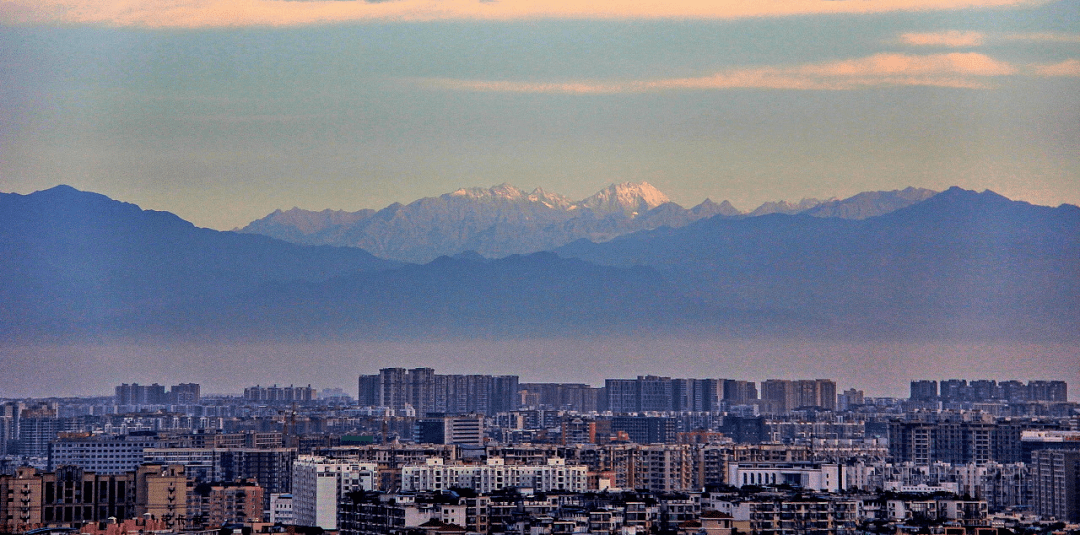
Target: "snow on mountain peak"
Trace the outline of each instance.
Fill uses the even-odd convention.
[[[561,195],[547,192],[541,188],[537,187],[527,196],[528,200],[532,202],[539,202],[551,208],[568,209],[572,203],[569,199]]]
[[[490,188],[471,187],[473,188],[461,188],[447,195],[454,197],[464,197],[477,200],[496,199],[519,200],[525,197],[525,192],[508,183],[504,183]]]
[[[653,186],[647,182],[635,183],[626,182],[611,185],[576,204],[581,207],[599,211],[609,211],[638,212],[654,208],[670,201],[668,197]]]

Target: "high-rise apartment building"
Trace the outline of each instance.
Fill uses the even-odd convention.
[[[633,379],[606,379],[605,384],[606,405],[608,409],[615,414],[633,412],[639,411],[639,384],[637,380]]]
[[[672,379],[672,385],[673,405],[671,410],[678,411],[703,412],[712,412],[719,410],[719,401],[721,390],[720,382],[716,379]]]
[[[309,385],[305,387],[291,385],[286,387],[275,385],[264,387],[258,385],[244,389],[244,399],[249,401],[272,402],[305,402],[317,399],[316,390]]]
[[[167,397],[172,404],[187,405],[192,405],[199,404],[201,400],[201,388],[199,384],[193,383],[180,383],[182,384],[172,386]]]
[[[297,458],[293,465],[293,511],[295,524],[303,526],[318,526],[328,530],[337,530],[337,509],[338,501],[349,493],[360,490],[370,491],[375,490],[378,479],[378,467],[377,463],[309,455],[304,455]]]
[[[1024,423],[1016,422],[931,422],[906,421],[889,423],[889,453],[898,462],[909,462],[922,465],[937,462],[982,465],[991,462],[1006,463],[1025,462],[1022,437],[1025,430],[1045,429],[1048,424],[1033,422]]]
[[[941,380],[939,393],[936,381],[922,380],[911,382],[910,400],[923,401],[939,399],[946,402],[980,402],[997,401],[1020,402],[1031,401],[1064,402],[1068,401],[1067,382],[1058,380],[1033,380],[1025,384],[1019,381],[1011,380],[998,382],[994,380],[982,379],[969,381],[961,379]]]
[[[725,386],[717,379],[688,379],[653,376],[639,376],[635,379],[606,379],[605,384],[605,392],[607,409],[616,414],[638,412],[713,412],[719,410],[719,400]]]
[[[520,405],[525,407],[546,408],[561,410],[572,410],[580,412],[590,412],[604,410],[606,401],[603,396],[604,389],[593,387],[587,384],[565,383],[521,383],[518,389],[522,397]]]
[[[163,405],[169,402],[166,396],[165,386],[155,383],[151,385],[140,385],[136,383],[129,384],[125,383],[115,387],[115,401],[117,405]]]
[[[1080,458],[1080,448],[1069,450],[1037,450],[1032,453],[1032,473],[1033,509],[1038,515],[1066,522],[1080,522]]]
[[[785,380],[771,379],[762,383],[762,393],[761,397],[765,411],[776,414],[783,414],[800,407],[814,407],[829,410],[836,410],[836,386],[834,381],[826,379],[804,380]]]
[[[1027,386],[1028,394],[1028,400],[1033,401],[1051,401],[1064,402],[1068,401],[1067,384],[1065,381],[1056,380],[1054,381],[1029,381]]]
[[[972,401],[972,396],[971,390],[966,380],[958,379],[941,380],[939,397],[944,401]]]
[[[675,443],[677,436],[677,426],[674,418],[649,416],[617,416],[611,419],[611,431],[614,433],[625,432],[631,441],[640,444],[654,444]]]
[[[846,411],[850,410],[854,407],[863,405],[865,396],[863,391],[852,388],[845,391],[841,394],[837,394],[837,410],[842,411]]]
[[[0,457],[14,452],[17,447],[17,440],[19,436],[19,421],[21,413],[24,408],[22,402],[8,402],[0,403]]]
[[[722,387],[722,399],[728,406],[753,404],[758,400],[758,391],[756,385],[753,381],[747,381],[727,379],[721,379]]]
[[[430,413],[451,414],[477,413],[490,415],[515,409],[518,405],[518,376],[463,375],[439,375],[429,368],[384,368],[376,375],[363,375],[358,378],[358,398],[364,406],[378,406],[401,410],[411,407],[420,418]]]
[[[47,404],[40,405],[22,410],[19,419],[18,452],[23,455],[38,457],[47,457],[49,449],[49,443],[56,439],[61,429],[61,422],[57,415],[57,410],[55,406]]]
[[[198,483],[209,483],[219,481],[234,481],[242,479],[250,479],[256,481],[265,490],[263,508],[269,511],[271,494],[290,493],[292,486],[292,465],[297,456],[297,450],[293,448],[214,448],[186,447],[188,448],[147,448],[144,453],[144,461],[162,464],[183,464],[189,478]]]
[[[910,399],[914,401],[932,401],[938,399],[938,385],[937,381],[929,380],[918,380],[910,382]]]

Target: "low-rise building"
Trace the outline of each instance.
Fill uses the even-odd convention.
[[[441,458],[430,458],[422,465],[407,465],[401,469],[402,477],[401,491],[408,492],[442,490],[454,488],[464,488],[483,493],[490,493],[508,488],[531,489],[537,492],[561,491],[574,492],[586,492],[588,480],[588,468],[583,465],[567,465],[564,459],[550,458],[545,465],[506,465],[501,458],[490,458],[483,464],[444,463]]]
[[[843,484],[843,472],[840,466],[835,464],[809,463],[730,463],[728,467],[728,483],[734,487],[753,486],[787,486],[817,491],[836,492],[845,488]]]

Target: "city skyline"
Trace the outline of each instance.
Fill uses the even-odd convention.
[[[763,532],[789,521],[785,531],[800,535],[806,522],[827,522],[836,535],[963,526],[969,534],[999,523],[1029,533],[1076,532],[1080,431],[1076,430],[1077,403],[1067,401],[1067,382],[951,379],[911,381],[909,397],[869,399],[862,390],[839,391],[832,379],[766,380],[760,386],[740,380],[647,376],[608,379],[603,387],[519,382],[517,376],[442,374],[431,368],[386,367],[357,377],[358,400],[337,391],[324,398],[309,386],[251,386],[239,397],[204,396],[200,384],[117,384],[111,397],[0,401],[0,492],[0,528],[17,534],[44,527],[101,535],[111,524],[177,533],[243,524],[257,534],[281,531],[269,525],[315,526],[349,535],[392,535],[403,526],[492,535],[520,533],[527,523],[535,535],[570,533],[542,528],[556,523],[580,527],[572,532],[615,534],[618,526],[657,528],[662,532],[708,524],[713,535]]]
[[[0,533],[64,533],[432,535],[1055,534],[1080,533],[1080,0],[540,0],[0,0]]]
[[[915,401],[952,400],[956,401],[978,399],[1007,401],[1016,397],[1019,391],[1039,385],[1043,389],[1052,384],[1067,390],[1067,381],[1049,377],[1036,378],[1002,377],[922,377],[900,382],[890,390],[890,395],[879,394],[855,384],[837,386],[835,379],[827,377],[794,376],[783,378],[750,379],[743,377],[686,377],[666,375],[659,373],[642,373],[635,376],[606,377],[598,382],[566,381],[550,381],[531,378],[524,379],[513,373],[494,375],[480,371],[451,373],[424,366],[414,368],[397,366],[359,375],[359,391],[355,379],[351,388],[291,381],[287,379],[253,384],[249,382],[236,385],[232,389],[207,390],[202,383],[162,380],[132,381],[113,386],[112,391],[63,395],[7,396],[3,399],[93,398],[114,397],[119,405],[182,405],[201,398],[231,397],[272,402],[297,401],[309,402],[336,398],[343,394],[362,406],[382,406],[399,409],[416,402],[408,396],[423,396],[411,393],[417,379],[408,377],[415,372],[424,372],[424,381],[437,381],[424,387],[427,396],[432,396],[431,387],[472,392],[477,387],[464,381],[476,379],[496,382],[484,387],[498,389],[498,381],[512,379],[513,390],[523,391],[543,385],[573,388],[582,387],[600,392],[602,396],[621,396],[605,390],[612,386],[653,381],[669,382],[667,396],[697,396],[697,403],[711,395],[717,400],[744,399],[763,402],[770,397],[790,395],[782,389],[769,394],[771,383],[798,383],[811,383],[810,397],[820,403],[824,396],[835,398],[853,390],[868,398],[909,399]],[[398,380],[399,393],[378,393],[390,372],[404,373]],[[643,408],[613,412],[636,412],[693,410],[709,412],[717,409],[705,401],[707,408],[687,409],[661,409]],[[1034,400],[1047,396],[1058,401],[1071,401],[1077,394],[1063,396],[1060,390],[1052,394],[1040,393]],[[671,382],[682,382],[691,391],[671,391]],[[451,403],[449,398],[432,398],[423,403]],[[702,390],[701,382],[712,382],[711,390]],[[822,394],[819,390],[822,381],[831,384]],[[821,405],[835,411],[835,402]],[[476,410],[448,411],[454,414]],[[451,378],[451,385],[446,384],[446,377]],[[463,399],[455,402],[461,404],[467,403]],[[699,383],[696,391],[692,385]],[[365,383],[366,378],[375,382]]]

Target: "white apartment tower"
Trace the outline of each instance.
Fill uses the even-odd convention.
[[[318,526],[326,530],[337,530],[337,508],[340,497],[357,490],[374,491],[378,475],[378,467],[376,463],[311,455],[303,455],[298,457],[293,466],[293,512],[295,525],[304,526]]]

